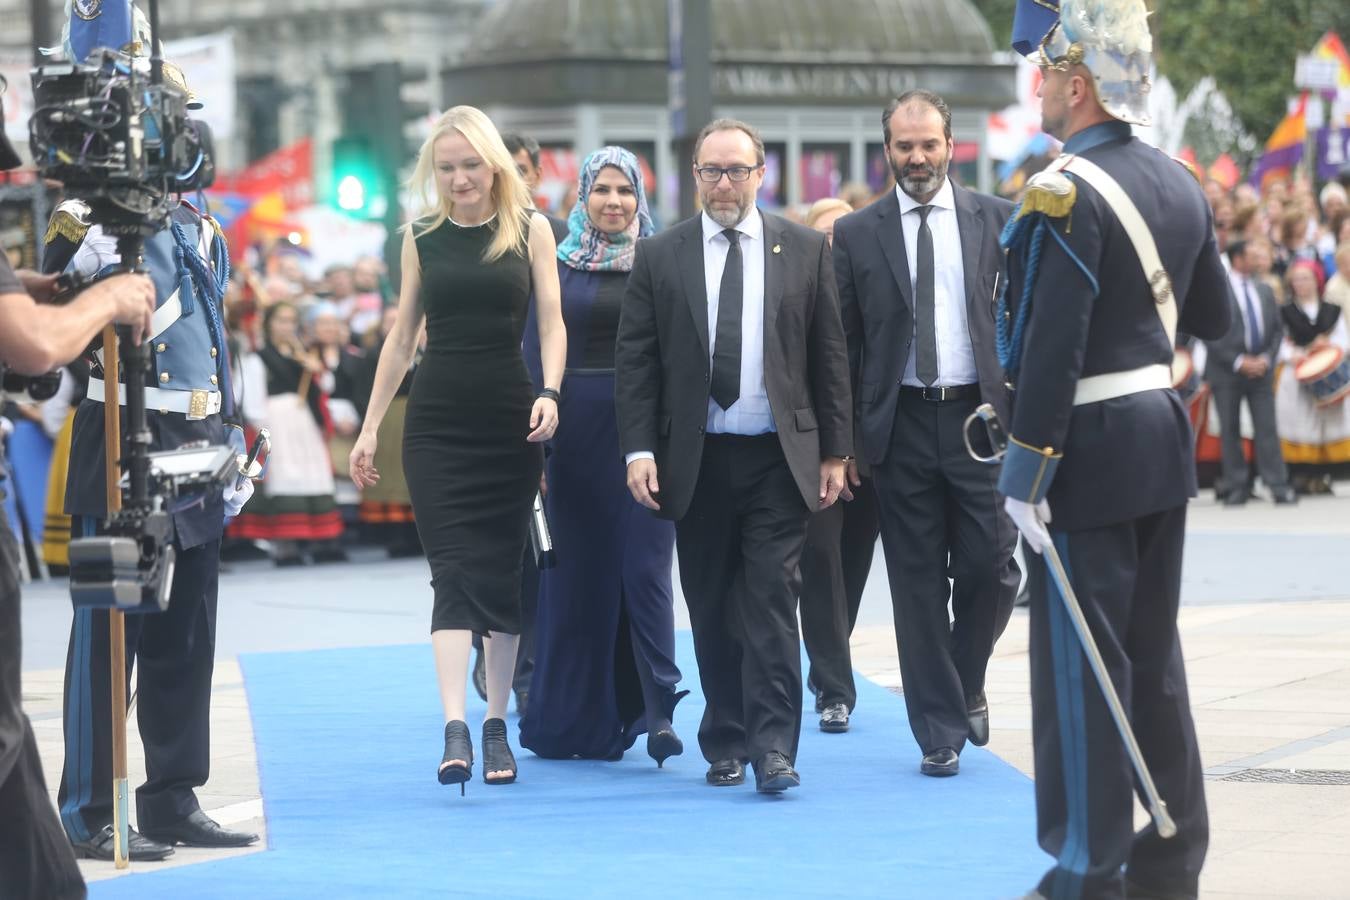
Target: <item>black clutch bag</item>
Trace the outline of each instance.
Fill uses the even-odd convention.
[[[544,510],[542,496],[537,492],[534,502],[530,522],[530,537],[537,567],[540,570],[554,567],[556,563],[556,556],[549,526]]]

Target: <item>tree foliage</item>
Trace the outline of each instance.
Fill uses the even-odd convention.
[[[1160,72],[1168,76],[1182,95],[1207,75],[1213,77],[1245,128],[1263,141],[1285,115],[1287,98],[1296,92],[1293,80],[1296,56],[1308,52],[1325,32],[1334,31],[1350,39],[1350,4],[1340,0],[1155,0],[1152,21],[1155,38],[1155,55]]]
[[[1307,53],[1326,31],[1336,31],[1343,40],[1350,41],[1350,3],[1345,0],[1145,0],[1153,13],[1151,20],[1157,69],[1171,80],[1182,97],[1206,76],[1211,76],[1230,102],[1243,128],[1264,141],[1285,114],[1287,98],[1296,93],[1293,81],[1296,55]],[[999,48],[1008,48],[1016,0],[971,0],[976,8],[986,17]]]

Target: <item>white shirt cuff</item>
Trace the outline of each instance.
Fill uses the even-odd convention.
[[[638,451],[627,454],[625,458],[627,465],[631,465],[634,461],[642,459],[649,459],[654,460],[654,453],[650,451]]]

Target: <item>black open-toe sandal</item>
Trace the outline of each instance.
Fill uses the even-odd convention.
[[[470,779],[473,759],[473,750],[469,731],[465,722],[457,719],[446,724],[444,735],[444,752],[442,762],[438,772],[438,781],[444,785],[457,784],[461,785],[461,796],[465,793],[465,783]],[[451,760],[460,760],[464,762],[449,764]]]
[[[508,784],[516,781],[517,765],[507,739],[505,722],[499,718],[488,718],[483,725],[482,740],[484,781],[489,784]],[[507,771],[511,772],[510,776],[490,778],[488,772]]]

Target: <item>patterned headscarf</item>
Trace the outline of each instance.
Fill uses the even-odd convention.
[[[607,146],[590,154],[583,162],[580,173],[577,200],[568,218],[569,234],[558,247],[557,256],[571,268],[583,271],[632,271],[637,239],[654,234],[655,228],[648,208],[639,161],[633,153],[618,146]],[[611,166],[621,171],[635,189],[637,210],[633,220],[623,233],[610,234],[600,231],[591,221],[587,211],[587,205],[596,177],[605,166]]]

